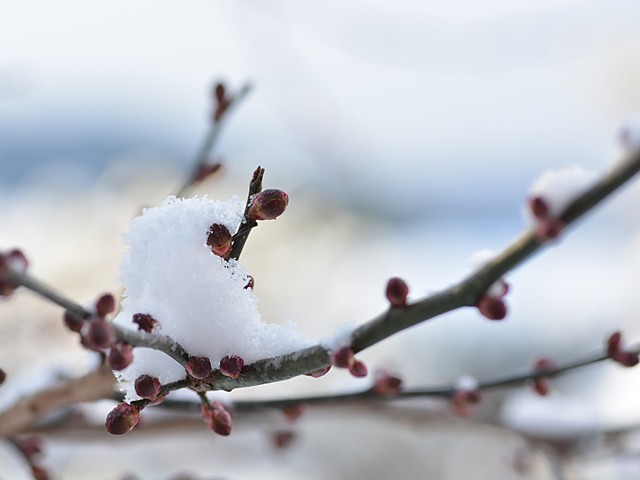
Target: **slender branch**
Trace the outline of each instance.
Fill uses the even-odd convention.
[[[258,223],[254,220],[248,218],[248,213],[254,196],[262,191],[262,183],[265,169],[258,166],[254,172],[250,182],[247,200],[244,212],[243,220],[237,232],[233,237],[233,245],[230,257],[236,260],[238,260],[250,233],[252,229],[256,227]]]
[[[251,89],[251,84],[245,84],[230,100],[224,111],[224,115],[221,118],[212,120],[210,127],[195,157],[193,168],[176,194],[177,198],[183,196],[186,192],[198,179],[202,170],[206,167],[209,156],[218,139],[224,123],[223,119],[227,118],[229,113],[244,99]]]
[[[168,337],[160,335],[126,329],[118,325],[112,324],[118,340],[128,343],[134,346],[150,348],[161,351],[168,355],[183,366],[185,366],[189,356],[187,352],[176,342]],[[78,317],[85,319],[90,318],[92,314],[88,310],[57,292],[47,285],[26,273],[9,269],[9,279],[13,284],[25,287],[41,296],[62,307]]]

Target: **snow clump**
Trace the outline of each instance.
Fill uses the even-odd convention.
[[[122,258],[120,278],[125,288],[121,311],[113,321],[117,324],[133,330],[139,330],[132,320],[135,314],[150,314],[157,322],[152,332],[170,337],[180,344],[191,356],[208,357],[213,368],[217,368],[223,356],[238,355],[248,364],[264,358],[285,354],[315,344],[292,325],[284,326],[266,323],[258,310],[258,302],[251,288],[247,288],[250,276],[236,260],[227,260],[215,255],[206,243],[209,229],[213,223],[224,225],[231,233],[235,232],[243,220],[244,202],[235,197],[223,203],[204,197],[184,199],[169,197],[158,207],[145,209],[141,215],[132,220],[124,242],[130,247]],[[184,368],[164,353],[151,349],[138,347],[134,349],[134,361],[130,366],[116,373],[127,395],[126,401],[140,399],[132,386],[136,378],[144,374],[156,377],[164,384],[184,379],[186,375]]]

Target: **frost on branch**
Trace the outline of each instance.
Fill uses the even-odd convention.
[[[241,358],[245,364],[310,346],[314,343],[290,325],[284,327],[264,322],[258,309],[258,302],[252,289],[246,287],[251,277],[235,259],[226,260],[212,251],[209,239],[212,225],[219,225],[235,233],[243,218],[244,203],[235,197],[224,203],[205,198],[178,199],[170,196],[160,207],[145,209],[141,215],[133,220],[125,240],[129,247],[121,262],[121,280],[125,288],[121,311],[115,320],[117,324],[136,331],[165,335],[173,339],[185,349],[191,359],[205,358],[210,361],[210,368],[218,368],[223,357]],[[156,377],[163,385],[186,378],[185,369],[174,360],[160,351],[139,347],[134,349],[134,358],[130,367],[116,373],[127,393],[126,402],[141,398],[135,392],[134,381],[143,375]]]

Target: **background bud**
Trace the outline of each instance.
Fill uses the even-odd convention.
[[[113,312],[116,307],[115,302],[115,298],[110,294],[102,294],[98,299],[95,304],[97,315],[104,317]]]
[[[352,364],[354,360],[354,354],[353,350],[349,347],[345,347],[331,352],[331,360],[332,364],[339,368],[349,368]]]
[[[358,360],[354,360],[352,364],[349,367],[349,371],[352,376],[360,378],[367,376],[368,370],[366,366],[362,361]]]
[[[107,361],[109,365],[113,370],[118,371],[124,370],[128,366],[130,365],[133,360],[133,350],[131,345],[126,343],[117,343],[113,345],[107,357]]]
[[[487,318],[491,320],[501,320],[505,318],[507,312],[505,303],[502,299],[486,295],[479,299],[477,306],[480,312]]]
[[[116,341],[116,337],[115,332],[111,323],[102,317],[97,317],[90,321],[88,329],[85,338],[87,345],[91,348],[100,350],[110,348]]]
[[[275,219],[284,212],[288,204],[288,196],[284,191],[276,189],[267,189],[255,195],[252,200],[247,215],[248,218],[252,220],[268,220]]]
[[[76,332],[80,332],[84,324],[84,320],[80,317],[74,314],[67,310],[63,314],[63,320],[66,327],[70,330]]]
[[[208,423],[211,430],[218,434],[223,436],[227,436],[231,433],[232,425],[232,420],[231,416],[227,410],[221,405],[217,405],[211,410],[209,422]]]
[[[388,281],[386,289],[386,296],[390,303],[392,307],[402,307],[406,305],[407,298],[409,291],[408,286],[405,281],[397,277],[393,277]]]
[[[107,432],[113,435],[121,435],[127,433],[136,426],[139,420],[140,407],[126,403],[121,403],[108,413],[105,423]]]
[[[6,372],[5,374],[4,370],[0,369],[0,386],[6,379]]]

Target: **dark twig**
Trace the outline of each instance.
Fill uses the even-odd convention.
[[[210,153],[214,147],[218,139],[226,118],[233,109],[242,102],[251,89],[251,84],[245,84],[229,101],[224,110],[224,114],[219,118],[212,119],[209,129],[195,157],[193,168],[176,194],[177,197],[182,197],[191,186],[198,181],[203,171],[207,166]]]
[[[254,172],[251,180],[249,186],[247,201],[244,212],[243,220],[236,234],[233,238],[233,246],[230,258],[238,260],[251,230],[257,226],[257,222],[247,217],[254,196],[262,191],[262,183],[265,170],[259,166]]]

